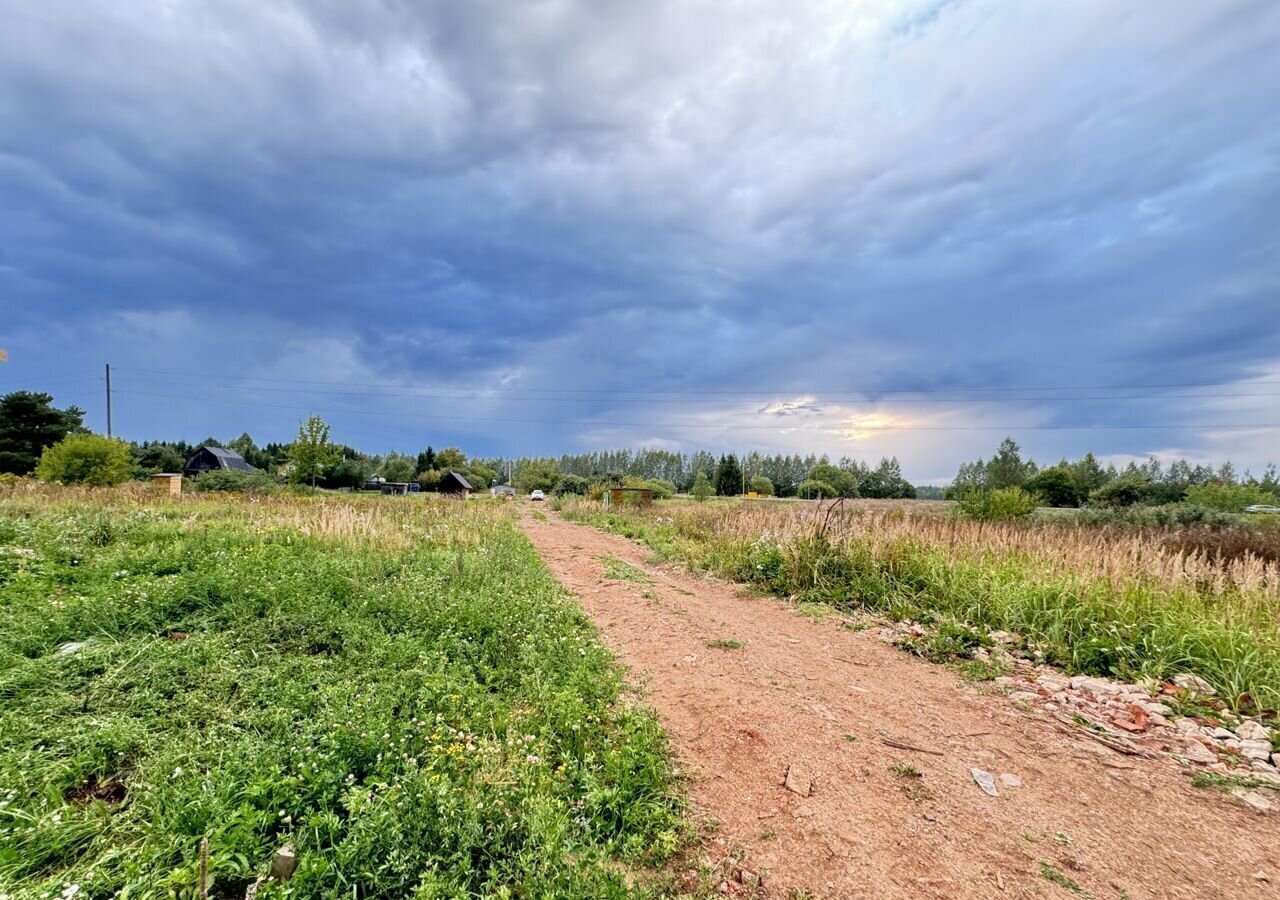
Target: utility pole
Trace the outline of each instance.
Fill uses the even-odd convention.
[[[111,369],[110,364],[106,364],[105,369],[106,395],[106,429],[108,438],[112,437],[112,404],[111,381]]]

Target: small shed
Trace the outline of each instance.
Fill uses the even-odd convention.
[[[472,491],[473,487],[464,476],[452,470],[447,470],[441,478],[438,485],[438,489],[441,494],[459,499],[466,499]]]
[[[624,487],[612,487],[604,495],[606,505],[620,506],[627,505],[645,507],[652,506],[653,490],[646,488]]]
[[[490,493],[492,496],[506,498],[513,498],[516,492],[513,486],[506,484],[496,485],[490,487]]]
[[[208,471],[223,469],[250,472],[258,471],[235,452],[221,447],[202,446],[188,459],[183,468],[183,474],[189,477]]]

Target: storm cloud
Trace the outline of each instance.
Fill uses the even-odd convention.
[[[4,387],[44,388],[100,417],[100,364],[117,368],[117,430],[131,439],[232,434],[285,440],[308,410],[331,418],[338,439],[373,450],[460,442],[476,453],[539,453],[623,444],[900,455],[909,478],[940,479],[1011,432],[1041,459],[1094,451],[1119,457],[1171,452],[1259,466],[1273,456],[1280,419],[1280,7],[1268,1],[1028,4],[1005,0],[862,2],[569,2],[225,2],[66,0],[11,8],[0,36],[0,295]]]

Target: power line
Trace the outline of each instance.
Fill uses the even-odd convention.
[[[1134,394],[1114,396],[1008,397],[934,397],[918,402],[935,403],[1020,403],[1106,402],[1144,400],[1263,398],[1280,397],[1280,392],[1161,394]],[[388,384],[393,390],[380,389],[379,396],[429,400],[502,400],[505,394],[519,394],[526,389],[481,389],[460,393],[437,393],[435,388]],[[221,376],[198,376],[184,373],[178,377],[203,377],[218,380],[219,390],[230,390],[361,398],[369,396],[367,391],[333,391],[316,388],[273,387],[250,384],[226,384]],[[731,394],[722,398],[706,398],[684,399],[682,403],[719,404],[730,402],[775,403],[789,401],[779,399],[779,395],[754,397]],[[526,402],[584,403],[592,399],[581,397],[511,397]],[[813,396],[811,402],[875,404],[885,402],[878,398],[855,397],[826,400]],[[657,401],[631,393],[627,396],[616,396],[605,392],[609,402],[645,403]],[[314,382],[339,387],[351,387],[357,385],[334,382]],[[171,382],[167,384],[202,386],[197,382]],[[528,389],[550,392],[559,389]],[[268,380],[244,378],[240,381]],[[653,392],[655,398],[665,392]]]
[[[1069,385],[982,387],[914,388],[891,389],[876,387],[825,389],[810,389],[799,387],[786,387],[745,390],[711,390],[677,389],[654,390],[590,388],[509,387],[486,389],[497,392],[520,393],[626,394],[655,395],[752,395],[803,394],[923,394],[946,393],[1105,390],[1155,390],[1237,386],[1244,382],[1249,386],[1262,385],[1280,385],[1280,380],[1261,380],[1239,379],[1232,381],[1113,385]],[[295,379],[259,376],[235,376],[244,381],[262,381],[270,383],[312,384],[342,387],[405,388],[401,382],[338,382],[330,380]],[[115,372],[128,371],[193,378],[224,379],[226,375],[206,375],[194,372],[138,368],[116,368]]]
[[[624,422],[586,419],[582,420],[545,418],[477,417],[427,414],[412,414],[396,412],[393,417],[403,419],[520,424],[579,425],[598,427],[633,427],[679,429],[693,428],[770,430],[775,431],[943,431],[947,432],[1053,430],[1273,430],[1280,429],[1280,424],[1243,424],[1209,423],[1095,425],[996,425],[974,426],[864,425],[855,423],[839,423],[825,426],[791,425],[784,422],[769,424],[670,422]],[[200,397],[200,403],[215,402],[241,407],[286,409],[314,413],[362,415],[385,419],[392,417],[384,412],[339,408],[321,410],[314,407],[256,403],[248,404],[216,397]],[[117,389],[114,393],[174,400],[192,400],[193,398],[169,394]]]

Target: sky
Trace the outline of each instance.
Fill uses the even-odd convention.
[[[338,440],[373,452],[459,445],[474,455],[538,455],[625,446],[899,457],[908,479],[936,484],[1010,435],[1042,463],[1091,451],[1119,463],[1153,454],[1258,469],[1280,456],[1280,5],[1271,0],[1030,3],[1020,0],[563,0],[440,2],[313,0],[51,0],[7,4],[0,36],[0,349],[0,391],[34,388],[86,409],[89,426],[105,430],[104,364],[112,364],[114,433],[129,439],[290,438],[307,414],[324,415]]]

